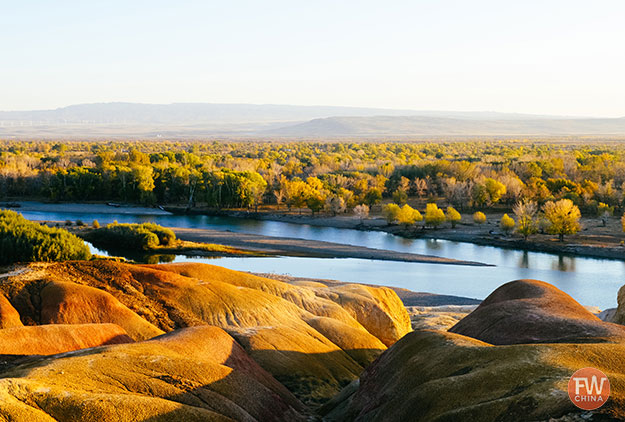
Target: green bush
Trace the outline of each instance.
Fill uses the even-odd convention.
[[[55,261],[90,259],[91,255],[89,248],[80,238],[63,229],[50,227],[29,221],[20,214],[9,210],[0,212],[0,264],[7,264],[17,262]]]
[[[173,244],[176,239],[175,233],[171,229],[163,227],[153,223],[144,223],[140,225],[158,236],[159,244],[164,246],[168,246]]]
[[[159,246],[168,246],[174,243],[176,238],[174,232],[169,229],[152,223],[134,224],[124,224],[112,223],[105,227],[94,230],[87,237],[92,243],[106,247],[111,247],[129,250],[148,250],[153,249]]]

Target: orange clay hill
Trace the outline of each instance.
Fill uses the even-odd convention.
[[[305,417],[358,377],[363,370],[389,346],[410,331],[409,317],[397,295],[390,289],[354,285],[328,286],[299,286],[205,264],[135,265],[104,261],[78,261],[61,263],[36,263],[23,267],[0,280],[0,315],[4,333],[10,337],[10,330],[30,329],[50,330],[44,327],[97,327],[114,331],[116,342],[137,342],[132,344],[102,347],[46,358],[40,357],[4,372],[5,383],[0,389],[0,414],[16,418],[47,415],[55,419],[64,419],[75,411],[84,420],[106,420],[101,416],[111,411],[110,420],[136,419],[197,420],[228,418],[236,420],[295,420]],[[85,332],[85,345],[67,344],[49,352],[57,353],[112,343],[103,336]],[[12,355],[49,354],[34,348],[33,353],[7,352]],[[56,342],[53,332],[41,342]],[[210,336],[216,336],[221,340],[210,342]],[[46,335],[33,331],[33,337]]]
[[[625,416],[625,346],[622,327],[600,321],[567,295],[549,284],[533,280],[518,280],[504,285],[493,292],[480,306],[449,331],[420,330],[410,333],[394,344],[363,372],[358,382],[354,382],[319,410],[327,420],[340,421],[592,421],[623,420]],[[567,388],[569,379],[575,371],[585,367],[594,367],[604,372],[610,380],[612,394],[604,406],[591,412],[579,410],[569,399]]]
[[[606,323],[587,310],[568,295],[550,284],[536,280],[517,280],[503,285],[497,289],[480,304],[477,309],[452,327],[449,331],[497,345],[527,343],[574,343],[612,341],[616,342],[625,340],[625,327],[621,325]]]

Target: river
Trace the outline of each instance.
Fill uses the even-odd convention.
[[[318,240],[405,252],[433,255],[463,260],[480,261],[495,265],[494,267],[478,267],[354,259],[334,259],[283,257],[259,258],[222,258],[216,259],[176,257],[176,261],[201,261],[238,270],[284,274],[301,277],[328,278],[344,281],[388,285],[419,291],[468,297],[482,299],[504,282],[522,278],[535,278],[554,284],[584,305],[606,308],[615,307],[618,289],[625,283],[625,261],[555,255],[544,253],[520,251],[453,241],[425,239],[407,239],[386,233],[314,226],[272,221],[195,215],[148,215],[121,213],[91,213],[18,210],[27,218],[33,220],[80,220],[89,223],[96,218],[101,224],[112,222],[152,222],[171,227],[206,228],[264,235]]]

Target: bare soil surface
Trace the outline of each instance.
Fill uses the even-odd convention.
[[[436,229],[424,228],[421,223],[409,228],[394,224],[389,224],[382,217],[375,215],[362,220],[354,215],[341,215],[335,216],[323,215],[313,216],[309,214],[266,212],[253,213],[244,211],[228,211],[220,214],[244,218],[250,218],[326,227],[344,228],[369,231],[382,231],[409,238],[430,238],[472,243],[482,245],[558,254],[625,260],[625,236],[618,216],[611,217],[605,227],[599,218],[591,218],[585,217],[581,219],[582,230],[577,234],[565,236],[564,241],[560,242],[557,235],[536,233],[525,240],[518,234],[504,234],[498,224],[504,212],[486,212],[487,220],[485,224],[473,224],[471,213],[462,213],[462,222],[452,229],[448,222]]]
[[[192,242],[217,244],[270,254],[289,256],[298,256],[332,258],[351,258],[396,261],[429,263],[459,265],[486,266],[487,264],[471,261],[465,261],[420,254],[404,253],[387,250],[369,248],[343,244],[319,241],[278,237],[274,237],[243,233],[205,229],[172,228],[179,239]]]

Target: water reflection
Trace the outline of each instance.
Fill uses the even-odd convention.
[[[574,272],[576,268],[576,258],[572,257],[568,257],[560,255],[555,263],[555,260],[552,264],[552,269],[565,272]]]
[[[425,241],[426,247],[429,251],[433,251],[442,250],[443,246],[443,244],[437,239],[426,239]]]
[[[526,251],[522,251],[522,252],[518,265],[521,268],[529,268],[529,253]]]

